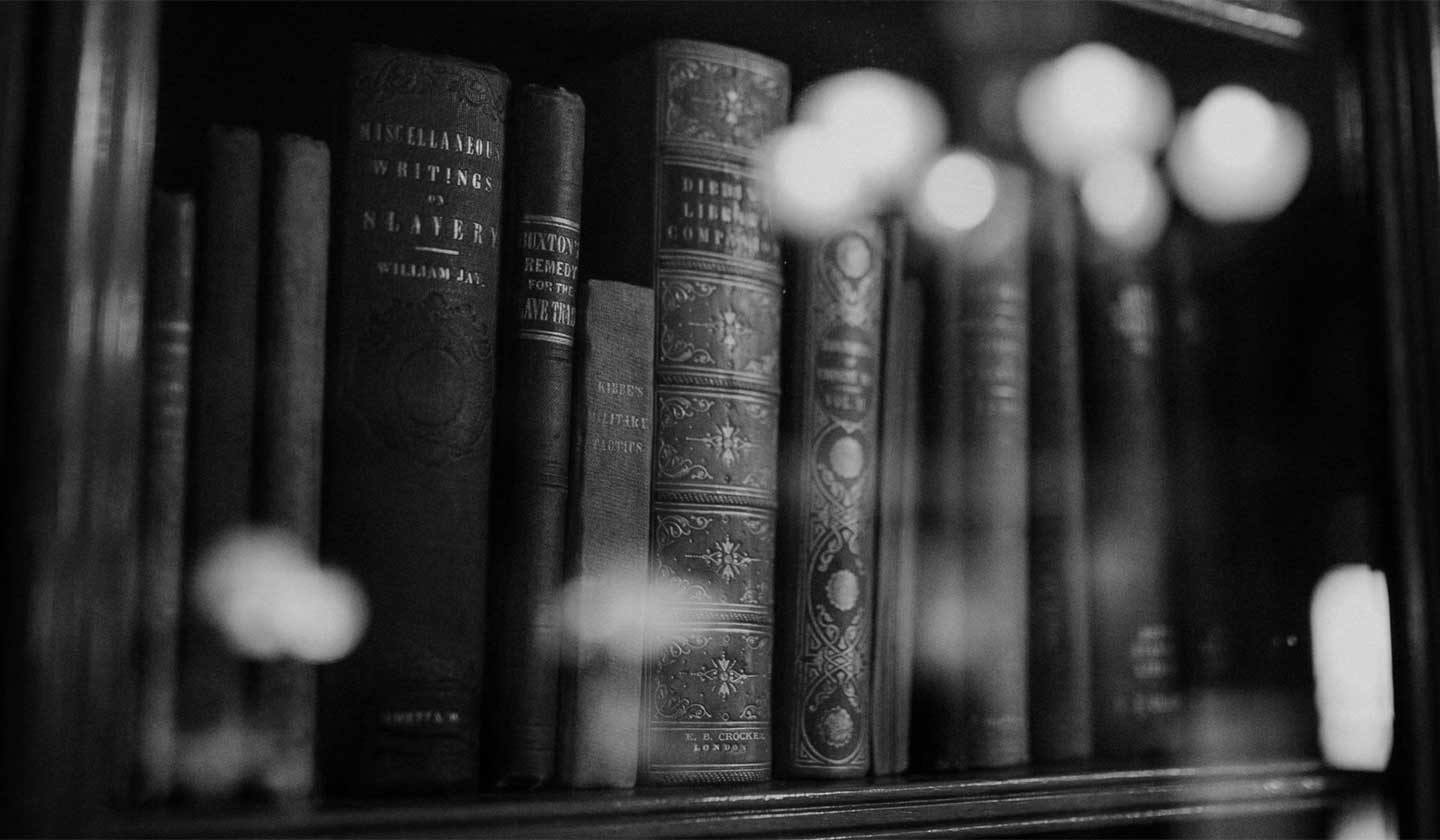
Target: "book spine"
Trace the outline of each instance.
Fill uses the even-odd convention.
[[[260,248],[262,146],[257,132],[245,128],[213,127],[210,132],[204,196],[201,208],[201,246],[195,299],[186,513],[186,556],[193,563],[226,532],[250,522],[255,411],[256,341]],[[229,765],[224,769],[237,775],[232,779],[213,774],[208,756],[217,745],[234,739],[244,728],[246,675],[243,663],[230,651],[219,630],[191,604],[183,612],[178,720],[182,736],[179,755],[180,785],[201,797],[222,793],[239,783],[243,768]]]
[[[255,497],[256,520],[285,529],[313,554],[319,550],[326,299],[330,232],[330,151],[325,143],[293,134],[277,138],[270,157],[270,193],[265,235],[266,255],[259,299]],[[256,761],[257,786],[267,794],[283,798],[303,798],[312,792],[314,781],[315,676],[312,666],[292,660],[265,663],[255,670],[253,717],[263,751]]]
[[[1075,200],[1068,185],[1058,178],[1042,178],[1036,185],[1031,241],[1029,530],[1030,566],[1030,637],[1029,660],[1031,748],[1036,762],[1055,762],[1082,759],[1091,755],[1089,562],[1085,542],[1084,469],[1077,287],[1078,260]]]
[[[517,94],[512,114],[513,142],[509,237],[513,242],[504,279],[501,366],[497,395],[497,459],[496,534],[493,546],[487,729],[494,735],[492,771],[505,786],[532,786],[548,780],[555,766],[559,634],[556,600],[562,577],[569,470],[573,354],[577,321],[576,292],[579,255],[585,108],[579,97],[567,91],[528,85]]]
[[[880,405],[881,334],[887,260],[884,226],[871,220],[801,246],[796,280],[791,288],[789,363],[793,374],[787,381],[782,467],[787,489],[781,515],[784,526],[777,561],[777,662],[775,668],[775,766],[778,774],[793,777],[839,778],[865,776],[870,766],[871,675],[870,646],[874,632],[876,461]]]
[[[642,669],[653,440],[654,295],[652,289],[611,281],[589,280],[585,286],[576,373],[574,447],[568,539],[568,624],[566,684],[561,718],[562,734],[558,776],[568,786],[625,788],[635,786],[639,748]]]
[[[920,344],[923,304],[919,281],[900,277],[904,260],[892,246],[890,257],[896,270],[887,269],[886,307],[882,358],[876,570],[876,624],[873,650],[872,769],[876,776],[901,774],[908,770],[915,649],[916,572],[918,557],[919,454]],[[892,231],[896,244],[903,228],[897,225]]]
[[[1088,236],[1080,295],[1085,416],[1087,533],[1092,566],[1092,626],[1094,749],[1108,758],[1160,753],[1174,746],[1179,708],[1177,645],[1169,588],[1172,584],[1167,546],[1166,470],[1159,356],[1161,335],[1153,268],[1146,257],[1119,252]]]
[[[185,493],[186,435],[190,389],[190,367],[196,226],[196,209],[194,196],[156,191],[151,201],[150,276],[147,293],[146,330],[145,452],[143,480],[140,588],[137,798],[141,801],[161,801],[169,796],[174,779],[176,742],[175,721]]]
[[[922,491],[917,512],[920,551],[917,555],[915,665],[912,704],[912,732],[926,733],[910,740],[910,763],[916,770],[951,771],[966,767],[966,728],[963,712],[965,681],[960,618],[964,584],[960,559],[959,511],[961,507],[962,469],[960,428],[963,420],[961,386],[961,304],[959,284],[950,281],[939,257],[931,257],[924,289],[921,373],[920,438]]]
[[[508,79],[493,67],[366,45],[353,53],[340,212],[340,281],[331,299],[323,480],[322,543],[324,554],[352,567],[370,598],[370,628],[356,653],[322,673],[321,770],[331,793],[471,791],[478,783],[478,740],[487,557],[501,204]]]
[[[650,273],[656,296],[655,447],[652,499],[651,576],[662,604],[647,627],[647,648],[656,652],[646,671],[639,777],[645,783],[741,782],[771,777],[771,687],[782,282],[778,241],[757,190],[756,150],[765,134],[785,121],[789,97],[788,68],[769,58],[729,47],[692,41],[664,41],[654,46],[646,85],[653,154],[648,157]]]
[[[962,413],[960,428],[963,483],[959,511],[963,573],[962,645],[965,664],[965,721],[968,760],[972,767],[999,767],[1024,763],[1029,760],[1027,654],[1028,616],[1027,484],[1028,460],[1028,329],[1029,323],[1028,240],[1028,178],[1014,167],[997,167],[997,202],[991,216],[973,231],[959,254],[961,391]]]

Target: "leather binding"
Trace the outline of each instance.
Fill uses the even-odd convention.
[[[919,280],[888,272],[882,357],[876,561],[875,633],[872,658],[873,690],[871,728],[873,773],[878,776],[901,774],[908,770],[915,652],[916,571],[918,548],[919,475],[922,469],[919,452],[921,332],[923,296]],[[902,227],[896,227],[890,258],[897,269],[903,268],[904,258],[896,253]]]
[[[507,77],[490,66],[374,46],[359,46],[352,53],[339,219],[339,270],[331,297],[324,455],[322,553],[354,569],[370,599],[368,632],[355,653],[321,673],[321,772],[328,793],[469,791],[478,786],[480,704],[493,428],[492,420]]]
[[[1028,582],[1027,520],[1029,279],[1028,254],[1029,178],[1020,168],[997,163],[997,201],[989,217],[970,233],[957,253],[958,270],[944,278],[960,285],[961,439],[960,561],[963,568],[962,654],[965,665],[964,699],[968,762],[973,767],[1001,767],[1025,763],[1029,757],[1027,678]]]
[[[652,784],[757,781],[771,777],[771,684],[778,421],[781,271],[777,238],[757,189],[756,153],[765,135],[787,119],[790,79],[785,65],[762,55],[713,43],[669,39],[658,42],[615,69],[595,91],[614,104],[591,109],[614,115],[596,125],[594,211],[586,209],[592,233],[586,252],[596,258],[586,272],[646,282],[656,291],[655,450],[652,496],[651,575],[656,591],[647,631],[651,663],[646,669],[639,779]]]
[[[247,524],[251,518],[262,174],[262,149],[258,133],[247,128],[213,127],[209,132],[204,195],[202,199],[199,268],[195,293],[186,513],[186,556],[191,564],[226,531]],[[239,782],[243,768],[231,767],[237,777],[223,782],[206,778],[207,753],[214,738],[239,731],[245,726],[245,665],[231,652],[219,631],[188,604],[182,613],[178,724],[181,732],[178,786],[205,798]],[[204,780],[192,788],[190,780]]]
[[[650,288],[594,279],[585,282],[576,369],[574,442],[567,555],[567,621],[558,778],[566,786],[626,788],[636,785],[640,721],[644,617],[646,587],[653,441],[654,294]]]
[[[1029,423],[1031,447],[1029,473],[1030,625],[1029,665],[1031,752],[1035,762],[1060,762],[1087,758],[1092,752],[1090,701],[1090,564],[1085,539],[1084,470],[1077,289],[1078,258],[1075,198],[1068,184],[1058,178],[1037,176],[1032,206]]]
[[[559,632],[556,600],[561,585],[569,475],[572,372],[575,341],[585,109],[579,97],[564,90],[528,85],[517,93],[511,117],[512,149],[507,239],[511,241],[503,274],[500,371],[497,393],[496,467],[495,532],[492,554],[486,729],[493,736],[492,771],[503,785],[527,787],[547,781],[555,765]]]
[[[256,521],[283,528],[313,553],[319,550],[326,299],[330,234],[331,155],[326,143],[298,135],[282,135],[273,143],[269,161],[264,265],[259,298],[255,496]],[[268,796],[295,800],[310,795],[314,785],[315,710],[316,690],[313,666],[298,661],[280,660],[257,665],[252,688],[254,727],[263,750],[256,760],[254,786]]]
[[[877,220],[868,220],[800,245],[787,316],[787,371],[781,468],[785,487],[781,513],[782,528],[776,572],[778,617],[775,686],[776,773],[784,776],[828,778],[863,777],[870,769],[871,649],[874,627],[876,504],[885,283],[890,264],[885,227]]]
[[[1179,735],[1178,641],[1170,597],[1171,565],[1168,550],[1167,471],[1160,358],[1162,331],[1156,296],[1155,271],[1149,256],[1119,251],[1091,233],[1085,237],[1080,294],[1083,398],[1087,470],[1086,481],[1087,534],[1092,564],[1092,627],[1094,746],[1098,755],[1121,758],[1162,754],[1174,748]]]
[[[185,496],[186,435],[190,390],[190,359],[195,270],[196,208],[194,196],[156,190],[151,203],[149,266],[145,323],[146,360],[140,580],[139,584],[138,683],[138,720],[136,798],[143,802],[160,802],[170,795],[174,778],[176,742],[175,723],[178,645]]]

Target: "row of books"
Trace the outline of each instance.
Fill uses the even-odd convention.
[[[1167,531],[1153,277],[1137,260],[1101,250],[1083,287],[1069,187],[1004,167],[1001,192],[1023,211],[1007,217],[1003,248],[942,248],[921,273],[899,218],[870,218],[818,241],[781,242],[758,195],[756,153],[762,138],[787,120],[790,79],[779,61],[702,41],[661,41],[582,93],[527,85],[514,94],[494,67],[375,46],[355,48],[341,162],[332,174],[327,144],[290,135],[265,146],[252,130],[214,128],[201,197],[157,194],[152,225],[140,790],[146,799],[248,783],[272,795],[355,794],[474,791],[483,784],[615,786],[857,776],[1068,760],[1156,745],[1170,737],[1180,695],[1164,556]],[[369,599],[370,627],[354,653],[315,672],[292,657],[247,663],[194,602],[194,560],[234,525],[272,524],[357,577]]]

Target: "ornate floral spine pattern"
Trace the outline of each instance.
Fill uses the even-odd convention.
[[[796,372],[787,395],[786,448],[787,481],[794,481],[783,514],[786,525],[778,561],[783,622],[778,629],[777,708],[777,769],[789,776],[862,776],[869,770],[870,641],[874,631],[873,595],[880,327],[883,322],[883,283],[886,243],[878,223],[869,222],[805,246],[799,262],[794,345]]]
[[[788,108],[789,74],[783,65],[761,56],[711,44],[666,40],[655,47],[653,88],[656,112],[653,264],[656,301],[656,429],[652,500],[651,580],[658,601],[646,628],[652,658],[647,667],[639,778],[647,783],[691,783],[768,779],[771,765],[771,700],[781,281],[778,243],[755,185],[754,150],[765,134],[782,123]]]

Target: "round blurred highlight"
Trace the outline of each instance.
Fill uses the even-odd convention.
[[[1120,151],[1088,167],[1081,179],[1080,186],[1081,204],[1092,227],[1109,241],[1124,249],[1137,252],[1147,251],[1155,245],[1163,233],[1169,217],[1169,203],[1167,191],[1157,172],[1149,163],[1133,152]]]
[[[1109,44],[1093,42],[1077,45],[1055,59],[1034,67],[1021,83],[1017,104],[1021,137],[1036,158],[1052,172],[1077,176],[1098,160],[1125,149],[1144,154],[1155,151],[1166,143],[1175,117],[1170,87],[1161,73]]]
[[[1167,167],[1181,200],[1198,215],[1216,223],[1263,221],[1281,212],[1298,194],[1308,173],[1311,152],[1309,132],[1302,118],[1292,109],[1272,103],[1257,91],[1238,85],[1224,85],[1209,92],[1194,111],[1181,117],[1167,157]]]
[[[796,101],[796,121],[819,127],[839,140],[846,151],[845,164],[857,174],[867,200],[880,204],[898,197],[913,180],[918,171],[938,150],[948,130],[943,110],[933,93],[918,83],[889,71],[864,67],[826,77],[805,90]]]
[[[348,654],[359,642],[368,620],[368,605],[361,587],[345,572],[320,566],[307,546],[290,532],[273,528],[239,528],[223,536],[201,556],[192,585],[192,596],[202,615],[217,627],[238,654],[265,661],[290,657],[307,662],[320,663],[334,661]]]
[[[760,169],[769,207],[776,224],[794,234],[818,236],[837,230],[873,208],[864,195],[860,173],[852,164],[852,151],[840,135],[816,125],[796,123],[773,132],[760,150]]]
[[[970,150],[954,150],[935,160],[922,177],[918,193],[917,224],[938,232],[963,233],[972,230],[985,220],[995,208],[999,189],[995,169],[986,158]]]

